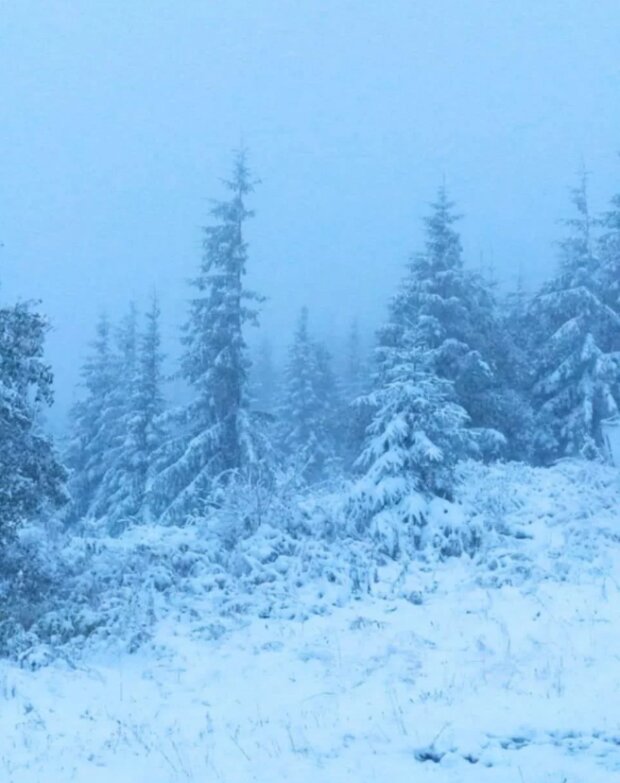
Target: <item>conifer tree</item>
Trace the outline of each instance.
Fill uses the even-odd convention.
[[[478,412],[477,404],[482,394],[488,392],[494,380],[492,370],[481,352],[489,349],[494,317],[492,296],[481,280],[463,269],[460,238],[453,227],[457,219],[443,187],[426,222],[427,235],[425,251],[412,259],[405,277],[391,303],[388,322],[378,334],[377,365],[373,390],[358,401],[371,415],[364,446],[356,466],[364,473],[356,483],[351,498],[356,518],[364,524],[372,523],[392,535],[402,522],[420,524],[421,499],[435,494],[449,499],[452,495],[456,463],[467,456],[478,456],[503,440],[497,432],[471,420],[470,410]]]
[[[102,315],[97,323],[95,338],[91,344],[91,351],[82,368],[82,385],[86,395],[73,406],[71,413],[71,432],[66,459],[71,472],[69,483],[71,502],[68,512],[68,521],[75,522],[89,515],[106,471],[105,456],[113,446],[118,431],[114,414],[118,375],[116,362],[111,345],[110,325],[107,316]]]
[[[453,204],[442,186],[432,207],[431,215],[425,219],[426,239],[424,251],[412,257],[406,277],[392,304],[390,323],[381,331],[380,342],[384,348],[400,348],[407,333],[414,329],[416,345],[427,352],[426,364],[431,372],[453,384],[457,402],[466,410],[472,427],[477,428],[480,441],[488,453],[495,453],[505,441],[497,430],[499,423],[494,415],[496,404],[489,404],[497,383],[492,358],[492,342],[498,331],[494,299],[490,288],[480,276],[464,268],[460,238],[455,228],[459,216],[454,213]]]
[[[337,402],[335,381],[331,367],[331,358],[325,346],[311,338],[308,328],[308,308],[302,308],[284,372],[284,391],[280,411],[282,441],[285,453],[302,467],[303,474],[309,480],[316,480],[324,477],[328,464],[336,455],[335,433]]]
[[[66,472],[61,464],[51,441],[41,429],[40,420],[43,409],[53,402],[53,374],[43,358],[45,333],[48,327],[46,320],[27,304],[19,304],[13,307],[0,307],[0,546],[9,541],[22,524],[33,519],[44,510],[60,508],[67,500],[65,488]]]
[[[116,331],[116,349],[112,357],[112,372],[115,377],[114,388],[109,396],[107,415],[110,422],[107,449],[99,456],[105,471],[100,485],[95,496],[91,512],[94,517],[100,519],[105,518],[108,529],[115,531],[125,525],[136,512],[133,488],[133,474],[131,448],[131,429],[135,411],[135,403],[138,386],[137,341],[137,309],[133,301]]]
[[[533,372],[532,356],[536,349],[535,333],[536,325],[530,310],[530,300],[520,273],[515,290],[508,292],[498,308],[496,337],[491,350],[495,369],[496,411],[495,415],[507,440],[506,456],[511,459],[529,462],[533,459],[535,432],[535,420],[531,396]]]
[[[593,234],[594,227],[588,206],[586,176],[582,175],[579,185],[571,192],[577,215],[565,222],[570,233],[560,246],[561,253],[558,272],[554,279],[545,285],[533,303],[533,312],[539,323],[542,339],[536,358],[536,378],[534,393],[539,434],[538,457],[544,463],[563,456],[597,457],[601,454],[602,439],[600,421],[618,412],[617,388],[620,371],[620,316],[605,301],[607,295],[599,285],[601,268]]]
[[[601,291],[603,301],[617,313],[620,314],[620,193],[612,198],[610,209],[604,213],[601,222],[603,231],[599,245],[600,267],[598,271]]]
[[[138,333],[138,315],[134,302],[130,307],[117,332],[118,353],[113,358],[117,376],[115,393],[111,396],[110,412],[114,422],[114,430],[107,450],[101,457],[105,472],[94,501],[91,513],[94,517],[104,520],[109,532],[119,532],[130,522],[140,521],[146,512],[145,503],[148,476],[153,466],[155,449],[161,444],[163,436],[159,422],[163,409],[161,386],[161,364],[158,303],[155,298],[146,319],[146,332],[142,335]]]
[[[341,424],[337,431],[337,435],[342,444],[342,450],[345,467],[349,470],[355,470],[355,463],[361,451],[369,421],[369,408],[361,400],[371,387],[371,375],[370,368],[362,354],[361,342],[357,320],[351,326],[347,342],[343,374],[341,411],[339,417]]]
[[[361,485],[367,494],[372,515],[383,511],[396,512],[397,516],[406,516],[409,499],[420,494],[450,497],[453,489],[454,468],[459,460],[477,451],[476,436],[468,427],[468,414],[456,401],[453,383],[437,375],[432,356],[415,327],[406,329],[397,346],[380,345],[377,350],[378,366],[377,386],[363,400],[374,411],[363,452],[359,458],[359,465],[366,473]]]
[[[146,314],[146,322],[144,331],[140,338],[138,364],[138,386],[136,394],[135,412],[130,427],[134,456],[132,462],[135,472],[135,494],[139,501],[139,507],[147,517],[151,517],[150,484],[155,474],[157,455],[165,440],[165,429],[162,421],[165,410],[165,401],[163,389],[164,377],[163,369],[164,355],[161,348],[160,307],[157,297],[153,295],[150,310]]]
[[[253,395],[257,409],[264,413],[272,413],[276,404],[276,394],[277,374],[274,364],[272,343],[267,339],[264,339],[260,344],[255,362],[253,368]]]
[[[358,397],[366,390],[367,382],[367,369],[362,353],[361,338],[360,338],[358,322],[355,319],[351,325],[350,331],[348,336],[344,383],[345,395],[348,401],[352,401]]]
[[[212,224],[204,228],[203,257],[198,276],[192,282],[194,291],[183,339],[185,349],[180,371],[193,392],[193,400],[176,413],[174,440],[165,445],[164,456],[167,464],[156,480],[151,496],[166,520],[183,522],[189,514],[199,512],[207,501],[214,482],[225,481],[249,467],[257,459],[255,435],[249,410],[247,389],[249,362],[244,334],[245,325],[257,323],[256,304],[261,298],[246,289],[243,281],[246,273],[247,247],[244,232],[246,222],[253,214],[245,205],[255,186],[243,152],[236,154],[231,178],[224,183],[230,195],[229,199],[215,202],[211,210]]]
[[[146,319],[146,329],[143,335],[138,334],[137,310],[133,302],[116,332],[115,346],[111,340],[111,330],[105,316],[98,324],[93,354],[86,363],[83,372],[87,396],[75,405],[73,413],[74,433],[69,452],[70,463],[73,469],[71,485],[73,496],[72,519],[88,518],[99,522],[102,530],[114,534],[121,532],[129,523],[139,521],[147,514],[146,503],[147,483],[154,468],[155,454],[164,437],[160,421],[163,412],[162,381],[159,323],[159,307],[155,298]]]

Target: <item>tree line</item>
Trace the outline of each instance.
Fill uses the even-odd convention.
[[[81,397],[72,412],[69,444],[60,457],[42,428],[40,411],[51,402],[52,373],[42,358],[45,319],[26,304],[0,310],[0,422],[3,440],[0,527],[7,535],[20,520],[59,506],[68,525],[98,523],[113,535],[133,523],[151,520],[178,525],[204,513],[240,481],[268,487],[277,470],[289,470],[309,486],[341,477],[351,482],[351,495],[363,519],[391,513],[407,519],[418,495],[452,496],[456,464],[464,458],[518,460],[541,466],[565,457],[605,460],[601,422],[618,414],[620,402],[620,193],[603,215],[591,216],[585,174],[572,192],[573,216],[565,222],[554,273],[537,292],[527,292],[522,284],[505,296],[488,277],[464,263],[456,210],[443,186],[424,221],[425,245],[410,258],[370,357],[363,354],[357,325],[351,331],[346,359],[337,372],[328,345],[312,336],[309,312],[301,311],[282,371],[276,368],[267,343],[252,360],[246,340],[247,327],[258,324],[263,297],[245,287],[249,251],[244,229],[253,212],[248,205],[255,183],[243,152],[236,155],[224,199],[214,203],[203,236],[203,255],[194,279],[177,371],[189,390],[187,402],[171,406],[167,400],[159,305],[155,297],[141,320],[133,304],[118,325],[101,316],[82,374]]]

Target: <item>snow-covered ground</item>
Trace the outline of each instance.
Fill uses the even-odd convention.
[[[159,619],[152,641],[133,654],[95,650],[82,658],[61,660],[35,670],[5,662],[0,664],[0,782],[5,783],[170,783],[181,781],[236,783],[311,783],[388,781],[458,783],[607,783],[620,779],[620,473],[589,466],[567,465],[548,470],[501,467],[466,471],[460,500],[468,516],[497,531],[483,556],[382,564],[370,592],[326,605],[323,581],[307,582],[294,600],[320,610],[259,617],[250,604],[221,618],[214,595],[192,597]]]

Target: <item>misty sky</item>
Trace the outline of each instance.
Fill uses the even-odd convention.
[[[133,296],[142,304],[154,286],[160,293],[169,340],[175,340],[188,293],[185,280],[193,274],[200,258],[200,226],[205,222],[209,197],[220,195],[233,148],[245,143],[261,184],[252,203],[258,213],[250,230],[250,285],[269,297],[262,318],[264,331],[279,342],[288,338],[299,308],[305,303],[321,333],[345,331],[354,316],[373,329],[381,318],[408,254],[422,243],[421,217],[443,178],[465,216],[461,228],[469,263],[494,265],[500,278],[513,279],[519,267],[537,281],[553,261],[558,219],[569,212],[567,193],[582,162],[591,173],[592,205],[598,210],[620,186],[620,5],[616,0],[269,0],[0,0],[0,241],[1,299],[40,298],[54,325],[47,351],[56,371],[60,412],[65,412],[98,313],[104,308],[115,317]]]

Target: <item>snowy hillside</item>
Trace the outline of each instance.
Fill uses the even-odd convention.
[[[214,573],[208,542],[202,545],[194,529],[144,528],[124,534],[115,544],[122,567],[130,569],[140,547],[155,564],[125,583],[149,597],[143,615],[135,609],[130,588],[111,589],[106,605],[110,614],[124,611],[145,626],[143,644],[115,644],[101,632],[93,632],[81,654],[69,646],[46,644],[15,662],[0,662],[0,779],[5,783],[174,783],[181,781],[234,783],[406,781],[448,783],[607,783],[620,777],[620,476],[617,471],[590,464],[566,463],[550,469],[471,465],[461,471],[458,524],[479,533],[481,544],[475,556],[444,557],[431,545],[421,554],[394,561],[376,552],[359,552],[370,579],[351,579],[350,556],[360,542],[344,537],[322,535],[304,543],[305,555],[279,530],[265,523],[235,548],[238,568]],[[174,586],[164,564],[151,557],[160,536],[167,552],[175,538],[189,566]]]

